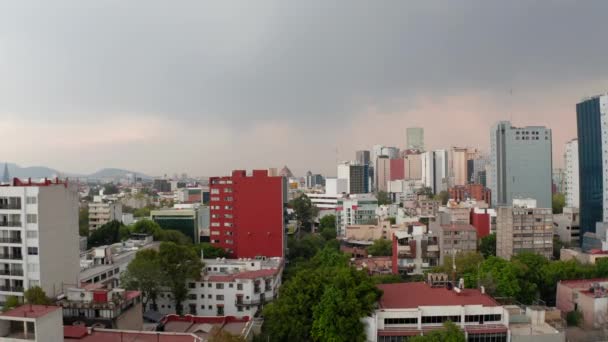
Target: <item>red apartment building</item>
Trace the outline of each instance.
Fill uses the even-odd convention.
[[[267,170],[253,170],[252,175],[247,177],[245,170],[235,170],[230,177],[213,177],[209,178],[210,196],[210,241],[215,246],[225,249],[232,258],[254,258],[259,256],[272,257],[284,257],[284,206],[286,199],[286,187],[284,178],[280,176],[269,176]]]
[[[481,184],[468,184],[463,186],[455,186],[448,189],[450,199],[453,199],[458,202],[463,201],[469,199],[473,199],[478,201],[482,201],[486,202],[491,207],[491,190]]]

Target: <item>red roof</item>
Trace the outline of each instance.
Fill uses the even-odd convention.
[[[125,295],[126,300],[130,300],[140,296],[141,294],[141,292],[139,291],[127,291],[126,290]]]
[[[86,326],[64,326],[64,338],[74,338],[79,339],[87,335],[88,334],[88,330]]]
[[[561,280],[559,283],[570,288],[587,288],[593,283],[595,283],[608,282],[608,278],[594,278],[592,279],[583,279],[565,280]]]
[[[454,306],[469,305],[500,306],[493,298],[486,294],[482,294],[479,290],[473,289],[464,289],[461,293],[457,293],[453,290],[449,290],[446,288],[433,288],[423,282],[413,282],[409,283],[381,284],[377,286],[384,292],[380,301],[380,307],[389,309],[416,308],[420,306]]]
[[[56,310],[61,310],[60,306],[34,305],[26,304],[10,310],[1,314],[0,315],[5,317],[36,318],[42,317]]]
[[[198,342],[202,340],[193,334],[185,333],[174,333],[156,332],[134,331],[115,330],[97,329],[93,329],[90,334],[78,337],[74,337],[65,335],[66,330],[64,326],[64,341],[98,342],[122,342],[126,341],[133,342]]]

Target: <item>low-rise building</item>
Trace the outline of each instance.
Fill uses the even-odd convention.
[[[282,258],[275,257],[263,259],[204,259],[205,268],[199,280],[188,280],[188,294],[187,299],[184,303],[184,312],[192,315],[213,316],[219,316],[252,317],[268,303],[275,299],[278,293],[278,289],[281,284],[284,265]],[[157,302],[159,312],[166,314],[175,314],[174,302],[169,291],[160,294]]]
[[[459,253],[473,252],[477,251],[477,231],[471,224],[461,224],[439,225],[433,224],[430,229],[437,230],[439,238],[440,262],[442,265],[445,259]]]
[[[394,231],[392,239],[393,243],[392,258],[392,268],[393,274],[400,274],[417,275],[422,274],[427,270],[438,265],[440,256],[438,236],[432,232],[428,231],[427,226],[420,223],[415,224],[408,225],[403,229]]]
[[[102,201],[100,197],[96,197],[97,201],[92,202],[88,204],[89,208],[89,230],[93,231],[108,223],[112,221],[122,221],[122,204],[119,202]]]
[[[350,265],[354,267],[358,270],[362,270],[366,271],[370,275],[381,275],[392,274],[392,257],[386,256],[378,256],[376,257],[373,256],[369,257],[351,258]]]
[[[345,241],[350,242],[355,242],[357,241],[373,243],[374,240],[383,239],[388,240],[392,240],[392,236],[394,232],[403,228],[403,226],[397,225],[392,225],[390,221],[382,221],[377,224],[371,225],[353,225],[347,226],[344,238]]]
[[[566,342],[563,320],[561,318],[561,312],[555,308],[548,308],[540,306],[531,306],[523,308],[516,305],[505,305],[504,307],[509,313],[510,342]]]
[[[162,228],[168,230],[176,230],[181,232],[188,237],[191,238],[194,243],[198,243],[200,238],[199,227],[199,222],[198,209],[194,207],[188,208],[182,208],[178,207],[169,209],[153,210],[150,215],[152,220],[158,224]]]
[[[583,326],[586,328],[597,328],[605,326],[606,322],[606,309],[608,306],[608,278],[600,278],[598,279],[568,280],[562,280],[557,284],[556,297],[556,306],[564,315],[572,311],[577,311],[583,314]]]
[[[572,260],[576,260],[583,264],[595,264],[599,259],[608,258],[608,251],[603,251],[599,249],[593,249],[585,253],[581,248],[561,248],[560,251],[560,260],[565,261]]]
[[[377,308],[370,317],[364,319],[367,341],[382,342],[403,341],[410,337],[424,335],[426,332],[442,328],[445,321],[452,321],[462,329],[468,341],[490,341],[505,342],[509,341],[509,323],[508,312],[490,296],[479,290],[473,289],[450,288],[450,285],[419,282],[382,284],[377,287],[384,291]]]
[[[422,199],[418,200],[417,205],[418,214],[420,217],[429,218],[434,218],[438,215],[439,207],[440,202],[435,200],[425,199]]]
[[[39,305],[31,305],[23,305],[0,314],[0,340],[5,341],[63,342],[64,338],[62,320],[62,312],[61,307],[57,306]]]
[[[483,201],[491,207],[491,190],[483,185],[481,184],[468,184],[464,185],[459,185],[448,188],[449,197],[457,202],[466,201],[464,200],[472,199],[478,201]]]
[[[559,236],[560,241],[571,246],[580,246],[581,244],[579,209],[577,208],[564,208],[562,214],[554,214],[553,216],[554,234]]]
[[[338,198],[336,212],[336,225],[338,229],[338,237],[344,237],[347,226],[352,225],[369,224],[373,224],[377,223],[376,210],[378,207],[378,202],[375,196],[368,194],[359,194],[355,195],[351,195],[340,198]]]

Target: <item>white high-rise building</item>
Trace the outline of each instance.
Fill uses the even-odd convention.
[[[564,155],[565,163],[566,203],[566,207],[579,208],[579,169],[578,146],[578,139],[573,139],[566,143],[565,153]]]
[[[430,187],[435,194],[435,181],[434,158],[434,154],[432,151],[428,151],[421,154],[422,170],[422,182],[425,187]]]
[[[57,180],[53,182],[46,180],[40,183],[22,182],[17,179],[9,186],[0,187],[0,302],[5,302],[8,296],[23,296],[24,290],[34,286],[40,286],[50,298],[61,294],[65,285],[74,285],[78,283],[79,267],[78,194],[75,186]]]
[[[448,151],[441,149],[433,151],[435,163],[434,165],[435,181],[435,193],[448,190]]]

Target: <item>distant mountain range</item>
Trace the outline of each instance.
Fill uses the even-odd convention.
[[[61,177],[80,178],[86,178],[91,180],[110,179],[116,179],[125,178],[127,174],[133,174],[144,179],[151,179],[154,178],[138,172],[114,168],[105,168],[91,174],[79,174],[64,172],[44,166],[22,167],[14,163],[7,162],[10,177],[27,178],[43,178],[47,177],[49,178],[57,176]],[[4,168],[5,162],[0,162],[0,179],[4,174]]]

